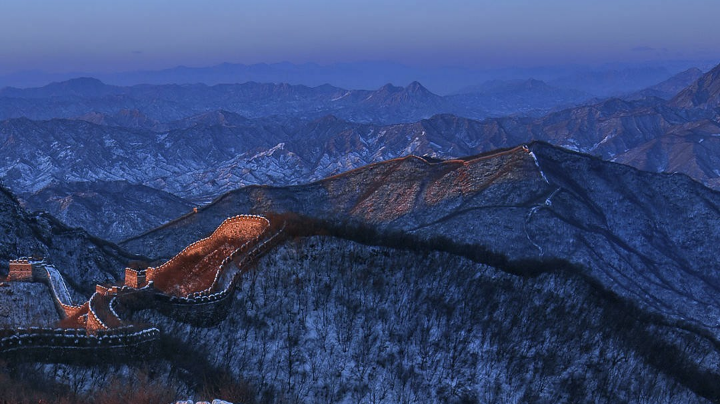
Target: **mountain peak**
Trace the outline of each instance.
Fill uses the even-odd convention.
[[[387,83],[378,89],[377,92],[390,92],[392,93],[401,91],[404,88],[396,86],[391,83]]]
[[[98,79],[90,77],[79,77],[60,82],[54,82],[44,87],[46,89],[59,89],[82,92],[98,90],[107,86],[104,83]]]
[[[430,93],[430,91],[417,81],[413,81],[404,89],[410,93],[425,94]]]
[[[678,74],[695,74],[702,75],[703,73],[704,72],[700,69],[696,67],[692,67]]]
[[[101,86],[106,85],[102,81],[96,78],[90,77],[78,77],[61,82],[58,84],[65,84],[75,86]]]
[[[104,95],[112,91],[112,86],[108,86],[98,79],[90,77],[80,77],[61,82],[55,82],[48,85],[31,91],[39,92],[38,95],[45,96],[66,96],[70,95],[79,96],[87,96],[92,97]]]
[[[720,106],[720,65],[719,65],[703,75],[692,84],[676,96],[670,101],[670,105],[675,107],[688,109],[691,108],[699,108],[708,109]]]

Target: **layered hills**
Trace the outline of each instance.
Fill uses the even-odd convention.
[[[65,223],[82,223],[85,229],[92,234],[102,234],[117,235],[134,234],[152,229],[192,210],[193,205],[189,202],[170,194],[147,186],[130,184],[126,181],[96,181],[94,182],[78,182],[49,185],[30,195],[24,200],[26,209],[34,211],[44,210]],[[121,239],[110,239],[116,242]]]
[[[177,85],[139,85],[128,87],[107,85],[94,78],[79,78],[38,88],[20,89],[8,87],[0,90],[0,119],[22,117],[41,119],[84,117],[89,120],[97,120],[94,114],[114,115],[121,114],[123,110],[139,110],[150,119],[162,122],[169,122],[213,110],[222,109],[253,118],[276,115],[296,118],[311,119],[331,114],[356,122],[391,123],[410,122],[440,113],[454,113],[475,117],[487,116],[485,112],[470,104],[457,102],[434,94],[416,81],[403,88],[387,84],[374,91],[366,90],[348,90],[328,85],[313,87],[298,85],[248,82],[241,84],[221,84],[210,86],[199,84]]]
[[[314,181],[365,165],[410,154],[444,159],[470,155],[539,140],[655,172],[677,172],[686,174],[708,186],[717,188],[720,175],[720,116],[713,102],[718,96],[718,66],[669,101],[654,97],[632,100],[611,99],[554,112],[541,117],[505,117],[480,121],[444,113],[409,123],[379,124],[354,122],[330,115],[311,120],[282,116],[250,118],[222,108],[165,122],[150,117],[147,110],[123,110],[113,113],[96,112],[71,119],[33,120],[22,118],[0,121],[0,171],[7,185],[33,208],[60,212],[47,201],[62,199],[64,183],[100,181],[93,187],[102,201],[114,198],[102,183],[121,180],[159,190],[157,197],[167,192],[195,204],[205,203],[230,190],[253,184],[289,185]],[[326,86],[315,88],[253,83],[234,86],[160,86],[113,87],[88,79],[77,83],[22,90],[4,89],[6,95],[26,100],[64,98],[55,94],[69,93],[104,97],[107,91],[128,91],[170,93],[172,102],[203,104],[204,100],[184,101],[197,88],[213,94],[209,99],[227,100],[238,95],[272,103],[306,99],[306,94],[331,94],[380,114],[388,113],[384,105],[394,105],[398,108],[421,108],[412,101],[423,99],[426,105],[440,106],[448,99],[433,95],[416,82],[404,88],[389,85],[370,93],[337,90]],[[69,225],[91,228],[104,238],[117,240],[134,235],[129,225],[111,229],[110,222],[89,223],[80,215],[66,215]],[[172,111],[177,117],[189,111],[166,106],[158,97],[148,111]],[[34,198],[30,197],[44,188],[58,190],[58,194]],[[529,82],[515,86],[548,89],[543,83]],[[505,85],[496,83],[482,91],[504,91]],[[137,210],[125,202],[129,215]],[[92,103],[93,98],[78,98]]]
[[[468,86],[450,95],[442,96],[433,93],[415,80],[404,87],[386,84],[374,90],[352,90],[325,84],[312,87],[282,83],[269,83],[247,82],[240,84],[218,84],[210,86],[202,84],[176,84],[120,86],[109,85],[91,77],[82,77],[35,88],[18,88],[8,87],[0,89],[0,119],[24,117],[32,119],[75,118],[124,126],[151,123],[141,121],[124,111],[142,111],[143,120],[165,123],[214,110],[222,109],[251,118],[274,116],[308,119],[314,119],[330,114],[353,122],[383,124],[411,122],[438,114],[449,113],[475,119],[510,115],[539,116],[558,109],[575,106],[601,95],[607,96],[606,92],[592,93],[570,87],[554,86],[540,80],[491,80],[478,85]],[[664,96],[670,98],[693,81],[687,79],[700,71],[696,69],[677,75],[638,94],[645,96]],[[638,78],[633,76],[635,83],[625,85],[626,93],[636,88]],[[644,78],[653,81],[652,75]],[[593,81],[586,78],[580,82]],[[679,83],[686,83],[678,89]]]

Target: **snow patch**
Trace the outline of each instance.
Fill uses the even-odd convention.
[[[257,158],[273,156],[274,152],[280,150],[284,150],[285,144],[283,141],[275,146],[265,151],[256,154],[249,159],[251,161]]]
[[[350,91],[347,91],[346,93],[341,96],[331,99],[332,102],[340,100],[346,97],[350,94]]]
[[[609,140],[613,138],[617,135],[617,131],[613,131],[607,135],[599,142],[592,146],[589,150],[590,151],[594,151],[596,148],[605,143]]]
[[[540,166],[539,162],[535,154],[531,151],[529,151],[529,153],[532,157],[536,166],[538,169],[544,181],[549,184],[549,182],[543,171]]]
[[[533,207],[532,207],[526,218],[524,229],[525,235],[529,242],[539,250],[540,256],[543,256],[544,251],[543,251],[542,247],[533,241],[527,229],[527,225],[530,221],[534,213],[542,207],[543,206],[535,206]]]

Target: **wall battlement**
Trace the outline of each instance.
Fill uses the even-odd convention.
[[[147,284],[146,279],[146,270],[137,270],[130,268],[125,268],[125,280],[124,284],[129,287],[136,288],[141,288]]]
[[[47,361],[48,359],[60,361],[86,361],[89,353],[92,358],[138,358],[154,353],[161,332],[155,327],[128,326],[114,330],[105,330],[90,334],[84,328],[24,328],[0,330],[0,354],[19,360],[28,360]]]
[[[165,293],[181,297],[210,288],[221,268],[223,260],[234,253],[245,241],[256,240],[269,228],[270,224],[265,217],[253,215],[239,215],[224,220],[218,228],[209,236],[190,244],[168,261],[160,266],[147,268],[145,272],[147,282],[153,281],[156,288]]]
[[[32,265],[28,258],[21,258],[19,259],[9,261],[9,272],[7,278],[8,281],[33,281],[32,272]]]

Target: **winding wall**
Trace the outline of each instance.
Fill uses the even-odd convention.
[[[79,306],[73,305],[70,293],[60,272],[51,265],[41,261],[33,262],[33,279],[48,283],[61,316],[80,328],[54,328],[0,329],[0,354],[25,358],[76,358],[74,352],[91,351],[95,356],[110,352],[132,356],[139,352],[152,352],[161,332],[155,327],[124,324],[116,310],[132,310],[154,307],[178,320],[203,325],[215,324],[223,319],[231,302],[230,298],[242,273],[263,254],[278,243],[285,226],[269,235],[270,223],[265,217],[250,215],[241,215],[227,219],[208,237],[191,244],[166,263],[156,268],[147,268],[147,279],[153,282],[141,288],[123,287],[99,287],[87,302]],[[185,288],[189,292],[181,296],[166,293],[164,289],[154,288],[154,281],[160,280],[182,284],[188,282],[187,265],[192,265],[210,280],[203,287]],[[223,254],[217,262],[204,258],[219,251]]]
[[[192,243],[167,262],[157,267],[151,267],[146,270],[146,281],[154,281],[154,287],[164,293],[181,297],[211,288],[227,257],[233,255],[245,242],[258,239],[269,227],[269,221],[262,216],[248,215],[238,215],[225,220],[210,236]]]

